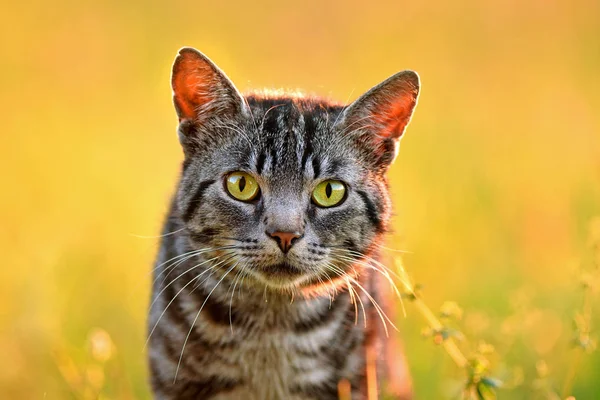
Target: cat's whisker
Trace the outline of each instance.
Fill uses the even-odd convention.
[[[413,252],[408,250],[396,249],[384,246],[385,245],[377,244],[378,243],[374,244],[379,248],[387,251],[396,252],[406,254],[413,254]]]
[[[364,327],[367,328],[367,319],[366,310],[363,302],[360,296],[356,290],[352,285],[351,283],[351,279],[348,277],[346,278],[349,289],[354,293],[354,298],[358,300],[358,304],[359,303],[362,310],[364,322]],[[358,322],[358,314],[356,314],[355,321],[357,324]]]
[[[256,244],[253,242],[248,241],[250,240],[245,240],[232,237],[224,236],[216,236],[215,234],[214,238],[224,240],[230,240],[235,241],[241,243],[249,243]]]
[[[214,291],[225,278],[238,264],[236,263],[224,274],[209,293],[206,298],[202,304],[193,321],[186,337],[184,341],[179,359],[176,370],[174,378],[173,383],[175,383],[177,378],[178,373],[183,357],[184,351],[190,336],[199,317],[199,316],[210,297]]]
[[[240,277],[244,272],[244,268],[242,266],[236,275],[235,275],[234,279],[234,283],[230,300],[229,311],[229,320],[231,332],[233,334],[232,313],[232,307],[233,299],[238,281]]]
[[[335,126],[337,123],[339,119],[344,113],[344,109],[342,109],[339,113],[334,122],[332,126]],[[346,100],[343,104],[348,104],[349,101],[351,97],[354,92],[355,88],[353,88],[348,96]],[[327,117],[329,117],[329,114],[327,114]]]
[[[199,255],[212,251],[230,249],[236,246],[226,246],[218,248],[206,248],[198,249],[183,253],[175,256],[159,264],[151,270],[148,274],[149,275],[155,272],[161,267],[168,263],[173,262],[164,268],[164,270],[157,274],[153,280],[150,286],[153,287],[163,274],[179,265],[181,260],[176,260],[181,258],[184,262],[193,257]],[[143,281],[138,283],[132,288],[130,296],[133,297],[142,286],[144,283]]]
[[[346,252],[351,255],[362,258],[380,266],[387,270],[396,276],[398,279],[402,280],[405,278],[398,276],[395,272],[385,265],[379,261],[365,254],[356,251],[348,250],[346,248]],[[402,268],[401,270],[402,274],[406,274],[405,270]]]
[[[316,277],[319,283],[319,286],[323,286],[322,287],[326,286],[326,283],[322,280],[320,275],[317,275]],[[329,307],[331,308],[331,307],[333,300],[331,293],[330,294],[329,290],[326,290],[327,295],[330,303]],[[329,281],[332,282],[330,278],[328,276]]]
[[[252,149],[253,145],[253,144],[245,132],[243,132],[240,128],[233,125],[227,125],[215,124],[215,127],[218,128],[224,129],[228,129],[238,134],[247,141],[247,142]]]
[[[338,288],[332,278],[329,274],[326,274],[326,276],[329,282],[329,284],[331,288],[332,293],[331,296],[333,296],[332,298],[338,295]],[[330,309],[331,307],[331,301],[330,303]]]
[[[381,269],[369,262],[358,259],[355,259],[351,257],[341,256],[343,255],[337,255],[335,258],[339,260],[361,265],[378,272],[385,277],[396,294],[400,299],[402,298],[401,294],[395,283],[390,276],[390,272],[393,274],[393,271],[390,271],[387,269]],[[403,282],[405,281],[396,275],[397,278]]]
[[[285,105],[286,104],[278,104],[271,107],[267,110],[263,116],[261,123],[261,125],[260,132],[264,132],[264,126],[265,120],[269,112],[272,111],[272,110]]]
[[[247,96],[242,96],[245,104],[246,105],[251,117],[255,130],[259,131],[258,130],[258,127],[256,121],[249,103],[246,97]]]
[[[242,264],[242,270],[244,270],[244,273],[241,279],[241,281],[238,290],[238,296],[243,302],[243,294],[241,289],[242,289],[245,278],[251,274],[246,270],[244,266]]]
[[[128,235],[138,238],[145,239],[153,239],[160,238],[172,235],[180,232],[186,229],[185,227],[184,227],[174,231],[159,235],[140,235],[132,233]]]
[[[158,317],[157,321],[149,334],[144,346],[144,350],[148,344],[153,333],[157,327],[160,321],[170,306],[184,289],[192,283],[198,280],[206,273],[213,270],[223,263],[228,261],[234,257],[231,257],[226,260],[224,260],[212,266],[201,273],[197,276],[193,278],[180,289],[173,297],[165,307],[165,308]],[[169,285],[159,292],[155,299],[151,304],[149,308],[152,309],[152,308],[161,295],[167,288],[169,286],[182,276],[196,268],[207,262],[205,262],[200,264],[196,265],[183,273],[169,283]]]
[[[333,303],[333,298],[332,293],[329,288],[330,285],[329,282],[333,283],[332,282],[331,278],[329,278],[326,273],[327,278],[328,282],[327,284],[320,276],[317,276],[317,279],[321,287],[326,287],[325,292],[327,295],[329,302],[329,308],[330,310]]]
[[[166,273],[163,278],[161,284],[164,284],[167,280],[172,272],[177,269],[177,267],[190,259],[191,259],[199,255],[204,254],[205,253],[202,253],[198,254],[193,254],[186,257],[173,263],[165,268],[160,274],[158,274],[153,283],[157,281],[160,277],[160,275]]]
[[[402,282],[406,282],[406,276],[401,276],[391,269],[377,260],[373,259],[373,258],[359,252],[348,250],[344,250],[343,253],[346,253],[351,256],[358,257],[357,261],[361,260],[370,262],[379,266],[390,273]],[[404,275],[406,275],[404,268],[400,272]]]
[[[197,250],[192,250],[175,256],[155,266],[150,272],[150,274],[154,273],[155,272],[160,268],[163,266],[172,262],[176,262],[176,260],[180,259],[180,258],[189,256],[190,255],[201,254],[202,250],[207,250],[205,249],[195,249]],[[167,266],[166,269],[167,269],[171,266]],[[161,273],[164,272],[163,270]]]
[[[197,254],[194,254],[184,259],[180,260],[173,264],[165,268],[165,270],[158,274],[157,278],[162,274],[166,272],[162,284],[167,280],[169,276],[177,267],[193,257],[204,254],[218,251],[225,250],[225,253],[220,256],[230,254],[234,254],[228,250],[240,249],[240,246],[228,245],[224,246],[212,248]]]
[[[362,125],[356,129],[352,130],[351,133],[348,133],[349,127],[350,129],[353,125],[357,124],[362,121],[367,120],[373,118],[370,116],[366,116],[361,118],[360,118],[348,125],[341,131],[340,136],[341,138],[345,135],[350,135],[353,132],[358,131],[358,130],[363,128],[364,127],[373,127],[370,125]]]
[[[375,308],[375,309],[380,317],[384,327],[386,337],[389,337],[389,334],[386,321],[387,320],[395,330],[399,330],[395,325],[371,295],[359,282],[354,279],[349,278],[353,280],[354,284],[360,288],[371,302]]]
[[[394,291],[400,302],[404,316],[406,316],[406,310],[403,297],[395,282],[393,280],[390,275],[390,273],[398,279],[406,287],[407,277],[401,277],[393,271],[388,267],[381,263],[376,260],[372,259],[371,257],[365,256],[366,260],[362,260],[344,256],[338,254],[336,258],[340,258],[345,261],[361,265],[378,272],[387,279],[391,287]],[[381,269],[376,267],[380,265]],[[357,253],[356,252],[357,256],[361,253]]]
[[[161,267],[172,262],[177,262],[174,260],[178,260],[183,257],[199,255],[212,251],[232,249],[237,247],[233,245],[226,245],[228,246],[213,247],[209,247],[192,250],[175,256],[161,263],[154,267],[150,273],[154,272]],[[170,266],[165,267],[165,271],[160,272],[163,273],[168,269],[171,268],[171,264]]]
[[[157,295],[154,301],[150,304],[149,308],[151,309],[159,298],[162,293],[170,287],[173,283],[186,274],[199,267],[205,264],[220,258],[221,257],[215,257],[208,260],[207,260],[195,265],[183,272],[175,278],[165,286],[162,289]],[[205,271],[200,274],[200,276],[206,272],[207,271]],[[165,282],[164,280],[163,283]]]
[[[364,305],[360,297],[353,287],[350,280],[353,279],[345,273],[342,269],[328,262],[325,266],[327,269],[335,273],[338,277],[342,277],[346,282],[349,292],[351,302],[354,306],[355,310],[355,325],[358,324],[358,304],[360,303],[363,313],[365,328],[367,327],[367,323],[366,312]],[[358,298],[358,303],[357,302]]]
[[[354,306],[355,312],[355,325],[359,324],[358,323],[358,304],[356,298],[355,300],[354,292],[351,285],[349,281],[347,281],[348,289],[350,297],[351,304],[355,305]]]
[[[360,288],[367,297],[370,300],[379,316],[383,324],[386,335],[386,337],[389,337],[389,334],[386,321],[390,323],[392,327],[398,330],[395,325],[372,296],[357,280],[347,275],[347,279],[351,281],[359,288]],[[333,270],[341,271],[340,267],[336,267],[331,265],[329,267]],[[365,316],[365,322],[366,320],[366,314]]]
[[[228,258],[211,267],[211,269],[214,273],[223,268],[216,268],[220,266],[224,266],[226,267],[228,262],[232,261],[237,262],[236,257],[235,255],[230,255]],[[198,282],[192,289],[193,292],[197,289],[204,283],[212,276],[212,272],[210,275],[205,278],[202,282]]]
[[[166,308],[162,311],[153,327],[150,332],[143,347],[144,351],[145,350],[150,341],[152,336],[154,332],[158,326],[162,318],[170,306],[175,300],[179,295],[180,293],[184,291],[186,287],[193,283],[196,280],[200,278],[200,275],[192,279],[181,288],[173,297],[168,303],[165,307]]]
[[[352,265],[356,265],[356,264],[367,267],[376,271],[377,271],[385,277],[394,288],[395,284],[391,278],[388,270],[379,268],[367,260],[364,260],[359,258],[355,258],[351,256],[348,256],[340,254],[333,254],[333,259],[337,261],[342,261],[348,263]]]

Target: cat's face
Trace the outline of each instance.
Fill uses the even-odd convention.
[[[206,58],[194,50],[184,48],[176,60],[173,76],[175,103],[180,120],[179,135],[186,157],[176,203],[193,247],[210,249],[209,256],[223,262],[222,271],[231,271],[231,277],[245,275],[252,281],[273,287],[286,288],[306,287],[329,282],[337,284],[360,273],[362,258],[370,253],[385,230],[390,210],[384,173],[396,154],[397,142],[404,131],[416,103],[419,82],[416,74],[409,72],[397,74],[372,90],[348,107],[333,105],[320,99],[258,96],[242,97],[227,78]]]

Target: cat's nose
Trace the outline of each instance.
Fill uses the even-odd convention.
[[[303,236],[303,234],[297,231],[292,232],[274,231],[268,229],[265,233],[272,238],[277,242],[283,253],[287,253],[291,248],[295,242]]]

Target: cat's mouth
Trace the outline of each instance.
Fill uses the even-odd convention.
[[[270,264],[271,265],[266,264],[258,265],[251,269],[251,273],[258,281],[270,287],[279,289],[288,288],[296,288],[304,285],[301,283],[309,279],[310,274],[306,271],[288,262],[280,262],[282,263]]]
[[[291,279],[295,279],[301,276],[306,274],[306,272],[295,266],[287,262],[284,262],[276,264],[264,266],[260,267],[260,272],[268,278],[274,278],[278,280],[285,279],[283,280]]]

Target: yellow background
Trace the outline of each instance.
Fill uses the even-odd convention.
[[[172,106],[169,78],[171,64],[180,46],[194,46],[214,60],[242,90],[266,87],[299,88],[346,102],[402,68],[418,70],[423,82],[420,101],[390,176],[395,207],[394,230],[386,246],[409,251],[403,259],[414,281],[424,284],[425,301],[435,310],[446,300],[456,300],[466,311],[460,325],[472,344],[484,338],[498,347],[492,370],[499,375],[516,366],[524,370],[525,383],[515,390],[500,391],[500,398],[528,398],[538,360],[546,360],[551,380],[560,388],[575,352],[569,349],[571,318],[582,302],[577,273],[580,259],[585,259],[588,222],[600,209],[600,2],[591,0],[561,1],[397,1],[369,4],[355,1],[254,2],[60,1],[3,2],[0,13],[0,166],[1,172],[0,225],[0,397],[8,399],[95,398],[147,398],[144,343],[151,265],[158,240],[144,237],[158,234],[182,158],[175,132],[177,120]],[[408,303],[408,317],[397,316],[419,399],[443,398],[454,392],[461,376],[442,349],[419,335],[424,323]],[[598,352],[583,356],[576,373],[574,395],[591,400],[600,392]],[[504,325],[521,305],[520,333],[507,345]]]

